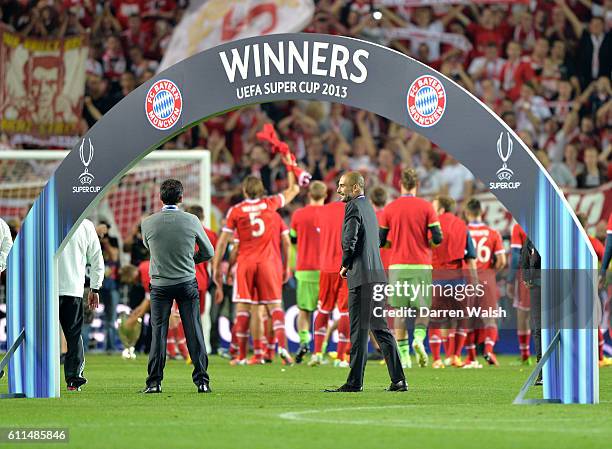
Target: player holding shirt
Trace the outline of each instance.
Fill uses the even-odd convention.
[[[464,260],[471,273],[472,282],[476,282],[476,251],[465,222],[453,214],[456,203],[452,198],[441,194],[433,200],[432,205],[438,215],[441,229],[444,238],[441,244],[434,248],[432,252],[433,278],[434,285],[451,286],[465,285],[463,270]],[[467,333],[465,320],[443,320],[429,324],[429,343],[432,354],[432,368],[437,369],[450,365],[458,367],[462,366],[460,356]],[[457,300],[453,297],[445,297],[434,294],[431,307],[435,310],[460,310],[464,308],[464,302]],[[442,344],[448,361],[442,362],[440,357]]]
[[[349,367],[345,357],[348,353],[350,340],[350,323],[348,313],[348,291],[347,280],[340,277],[338,273],[342,263],[342,255],[341,238],[345,207],[345,203],[336,201],[322,206],[317,216],[316,224],[319,229],[320,241],[319,247],[320,267],[319,297],[317,307],[318,312],[314,321],[314,352],[308,366],[315,366],[321,364],[323,360],[322,348],[325,338],[330,315],[336,306],[340,313],[338,325],[338,343],[336,365],[343,367]]]
[[[432,283],[432,259],[431,248],[442,243],[442,233],[437,215],[430,203],[416,196],[418,188],[418,175],[414,169],[403,169],[401,180],[401,196],[386,206],[382,215],[380,227],[381,245],[385,246],[390,240],[391,250],[389,270],[389,284],[394,285],[398,282],[403,285],[409,283],[415,288],[425,289],[425,293],[419,298],[411,298],[407,296],[392,295],[388,303],[394,307],[427,307],[431,306],[430,290],[428,286]],[[425,367],[428,362],[428,357],[423,343],[427,332],[428,317],[416,316],[412,346],[420,366]],[[403,367],[406,368],[411,366],[407,332],[404,318],[396,318],[395,331]]]
[[[512,229],[511,236],[511,263],[507,280],[507,297],[514,298],[513,305],[517,310],[517,334],[521,359],[521,363],[525,365],[531,365],[530,350],[531,331],[530,320],[530,294],[528,289],[522,280],[522,272],[519,268],[520,264],[520,257],[521,249],[527,241],[527,237],[525,232],[518,223],[515,223]],[[518,283],[518,292],[515,287],[515,283]]]
[[[477,256],[476,261],[479,279],[484,286],[485,293],[477,305],[483,308],[495,308],[499,299],[499,294],[496,282],[496,272],[502,270],[506,265],[506,255],[501,236],[497,231],[489,227],[482,221],[483,211],[479,200],[473,198],[468,201],[465,214],[468,221],[468,228],[475,247]],[[499,365],[493,350],[498,335],[497,324],[495,318],[484,318],[478,333],[480,339],[484,341],[484,356],[489,365]],[[468,359],[469,363],[476,361],[475,348],[468,353]],[[467,336],[470,347],[473,343],[472,337]]]
[[[254,365],[268,363],[272,363],[276,346],[275,325],[265,305],[258,302],[258,293],[255,289],[253,301],[256,305],[248,312],[243,311],[237,314],[231,329],[231,337],[230,352],[232,356],[231,365]],[[282,274],[281,285],[278,287],[282,293],[282,284],[286,283],[290,276],[290,270],[288,265],[290,244],[289,229],[278,212],[274,212],[269,228],[273,236],[272,246],[274,254],[274,261],[269,263],[275,264],[276,268]],[[232,280],[236,280],[236,264],[240,250],[240,242],[236,233],[233,238],[228,270],[231,274]],[[245,327],[243,322],[246,318],[246,329],[250,331],[253,342],[254,355],[250,360],[246,360],[249,333],[244,331]],[[239,299],[237,293],[237,283],[233,281],[233,303],[238,304],[243,303]],[[285,358],[282,363],[290,363]]]
[[[308,198],[309,204],[293,213],[290,228],[291,243],[297,244],[296,276],[297,284],[297,306],[299,310],[297,325],[300,345],[294,361],[299,364],[308,351],[311,339],[310,328],[311,313],[316,309],[319,293],[319,268],[320,264],[319,255],[319,234],[316,223],[317,216],[327,196],[327,187],[322,181],[314,181],[309,186]]]
[[[241,245],[236,264],[236,284],[235,297],[237,318],[236,323],[238,333],[247,334],[250,312],[253,304],[264,304],[272,318],[281,358],[290,364],[292,360],[287,350],[284,326],[284,312],[281,306],[282,294],[282,275],[278,268],[276,254],[273,224],[275,219],[274,212],[292,201],[299,192],[294,173],[288,170],[288,178],[289,184],[286,190],[275,196],[264,196],[263,182],[255,176],[248,176],[243,180],[242,187],[245,200],[231,208],[228,212],[225,226],[220,237],[212,265],[214,280],[218,288],[222,289],[222,274],[219,268],[221,258],[236,231]],[[291,165],[290,156],[286,156],[286,164]],[[244,359],[247,354],[241,353],[239,358]]]

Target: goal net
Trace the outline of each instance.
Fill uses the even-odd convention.
[[[149,154],[128,172],[107,192],[97,208],[89,217],[95,222],[102,220],[107,221],[112,227],[111,234],[122,241],[129,236],[143,217],[160,209],[159,188],[162,181],[169,178],[179,179],[183,183],[185,190],[184,205],[199,205],[204,208],[206,225],[210,226],[211,206],[210,163],[209,152],[205,150],[171,151],[158,150]],[[21,150],[19,151],[0,151],[0,217],[6,221],[17,224],[21,222],[45,185],[68,152],[55,150]]]

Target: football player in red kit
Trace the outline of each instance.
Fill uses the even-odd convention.
[[[315,181],[309,184],[308,198],[309,204],[295,211],[291,219],[290,233],[292,243],[296,244],[296,271],[295,275],[297,283],[296,300],[299,311],[297,323],[297,328],[300,342],[300,346],[295,358],[296,363],[301,363],[305,355],[309,352],[311,339],[310,330],[312,313],[316,310],[319,292],[320,273],[319,269],[320,265],[319,234],[316,223],[317,217],[325,201],[327,194],[327,187],[322,181]]]
[[[513,299],[513,305],[517,310],[517,335],[521,359],[521,363],[525,365],[531,365],[530,350],[531,333],[530,318],[530,296],[529,289],[522,280],[522,272],[520,269],[520,256],[521,250],[527,239],[525,231],[516,222],[513,226],[511,234],[511,260],[509,272],[506,284],[508,288],[506,292],[508,297]]]
[[[485,224],[482,220],[483,212],[480,201],[473,197],[467,202],[465,214],[468,221],[468,226],[476,251],[476,262],[478,273],[478,277],[484,288],[484,297],[476,299],[478,306],[484,309],[496,308],[499,297],[495,274],[506,266],[506,255],[501,236],[498,232]],[[497,366],[498,362],[493,350],[498,335],[496,318],[483,318],[478,328],[479,342],[484,341],[484,356],[488,364]],[[471,350],[472,338],[468,334],[468,343],[470,347],[466,364],[476,361],[475,348]]]
[[[286,362],[293,362],[287,349],[284,325],[284,312],[281,306],[282,294],[282,273],[277,264],[277,255],[274,225],[275,219],[275,211],[292,201],[299,192],[294,173],[288,170],[289,185],[286,190],[279,194],[271,196],[264,196],[263,182],[255,176],[247,176],[242,183],[242,187],[245,200],[231,208],[227,214],[226,224],[217,245],[217,250],[213,259],[213,276],[218,289],[222,289],[222,274],[219,268],[221,259],[235,231],[240,242],[240,247],[236,264],[235,292],[237,333],[246,334],[248,330],[249,318],[253,305],[264,304],[272,318],[280,355]],[[241,348],[240,359],[246,358],[246,351]],[[285,164],[293,163],[288,155]]]
[[[432,250],[433,286],[464,286],[466,281],[463,270],[464,261],[470,271],[471,283],[476,283],[476,251],[465,222],[454,214],[455,202],[451,197],[440,195],[433,200],[432,205],[438,216],[443,238],[442,242]],[[466,335],[466,320],[461,319],[435,318],[430,321],[429,332],[429,344],[433,360],[432,368],[436,369],[446,367],[440,356],[442,344],[449,364],[458,367],[462,366],[460,357]],[[432,298],[432,307],[433,311],[452,312],[464,311],[466,298],[457,296],[441,296],[439,291],[435,289]]]
[[[375,211],[379,226],[382,222],[383,218],[384,208],[386,206],[388,198],[387,190],[383,187],[379,186],[372,189],[369,196],[371,202]],[[387,247],[383,247],[380,251],[382,263],[385,270],[388,270],[390,262],[391,249]],[[373,338],[372,341],[376,341]]]
[[[285,328],[285,322],[279,323],[274,321],[268,308],[260,304],[258,312],[253,310],[251,325],[251,335],[253,340],[254,354],[253,358],[249,360],[248,364],[254,364],[271,363],[274,358],[276,343],[276,335],[279,331],[278,326],[282,325],[283,332]],[[288,281],[291,274],[289,266],[289,252],[291,243],[289,236],[289,229],[280,215],[276,212],[272,229],[274,233],[274,243],[277,269],[282,273],[281,285],[279,287],[282,293],[282,285]],[[261,347],[262,351],[259,355],[255,349]],[[283,359],[283,363],[287,363],[288,359]],[[283,343],[279,341],[279,349]],[[278,307],[283,307],[281,302]],[[284,344],[286,348],[286,340]]]
[[[338,326],[338,343],[336,365],[348,367],[347,357],[350,344],[350,325],[348,313],[348,291],[347,280],[342,278],[337,274],[342,264],[342,257],[341,236],[344,217],[345,205],[342,201],[336,201],[323,205],[317,216],[316,222],[320,235],[319,241],[320,271],[319,296],[317,308],[318,312],[314,321],[314,352],[309,363],[309,367],[321,364],[323,360],[322,348],[325,338],[330,316],[336,306],[340,314]]]

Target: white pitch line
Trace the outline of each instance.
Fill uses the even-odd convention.
[[[341,424],[358,425],[376,425],[380,426],[445,430],[495,430],[511,432],[517,432],[516,424],[535,424],[536,417],[507,419],[503,418],[485,423],[474,423],[473,418],[457,418],[439,417],[437,422],[427,421],[421,417],[413,422],[409,421],[399,421],[383,416],[379,419],[349,419],[344,419],[336,414],[331,420],[318,416],[312,417],[306,415],[316,415],[340,412],[353,412],[357,410],[378,410],[423,408],[423,405],[409,405],[368,406],[305,410],[296,412],[287,412],[277,415],[282,419],[295,421],[330,424],[335,425]],[[570,433],[589,434],[607,431],[603,428],[577,429],[569,427],[550,429],[545,429],[545,424],[552,422],[576,421],[575,417],[563,417],[547,419],[542,423],[542,416],[538,416],[538,427],[520,427],[520,431],[533,432]],[[514,426],[498,426],[499,422],[515,424]]]

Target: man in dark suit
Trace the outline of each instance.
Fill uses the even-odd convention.
[[[347,278],[349,291],[349,308],[351,349],[350,356],[350,371],[346,383],[337,389],[324,391],[329,392],[358,392],[363,390],[363,381],[368,349],[368,335],[370,328],[383,353],[392,383],[387,391],[407,391],[407,386],[395,340],[388,328],[385,319],[379,314],[373,314],[374,296],[375,285],[386,283],[386,277],[380,255],[378,222],[374,210],[364,194],[365,182],[363,176],[357,172],[348,172],[340,178],[338,192],[346,204],[342,235],[342,243],[343,255],[340,276]]]

